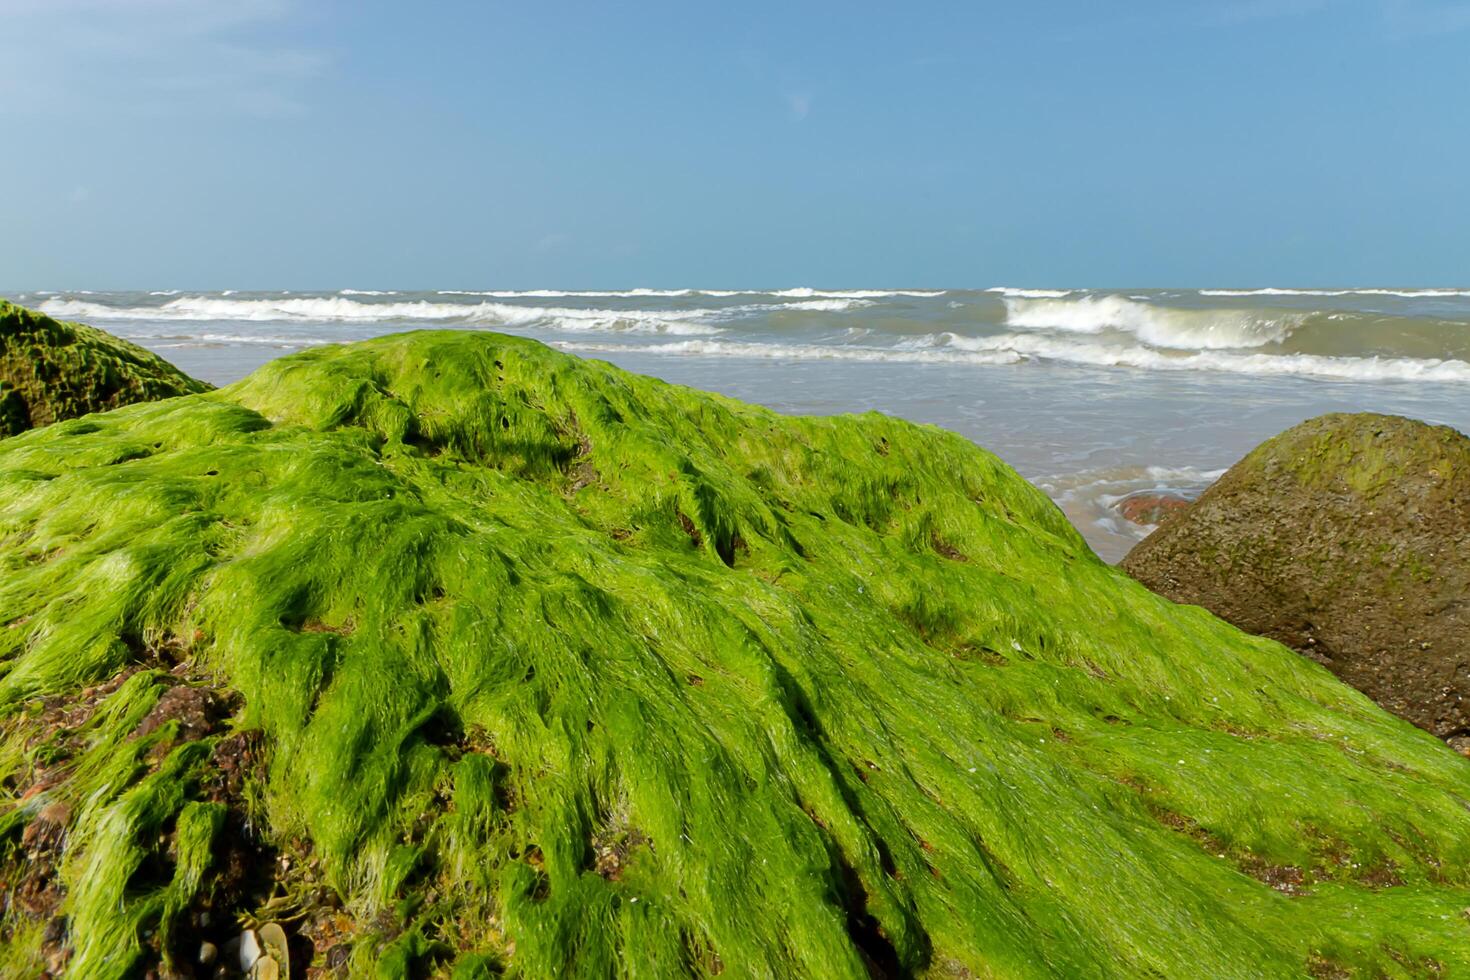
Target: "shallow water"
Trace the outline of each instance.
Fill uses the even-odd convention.
[[[1470,428],[1470,289],[1407,290],[795,290],[706,290],[239,293],[233,292],[25,293],[12,298],[58,316],[84,320],[150,347],[196,376],[224,384],[289,351],[424,326],[490,329],[531,336],[574,353],[790,412],[831,413],[874,409],[951,429],[996,452],[1052,496],[1105,559],[1118,560],[1146,531],[1117,519],[1108,505],[1121,494],[1144,488],[1200,489],[1258,442],[1306,418],[1328,411],[1381,411]]]

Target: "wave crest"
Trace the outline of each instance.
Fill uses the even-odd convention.
[[[1286,355],[1217,350],[1177,353],[1138,346],[1120,346],[1078,339],[1031,334],[1007,334],[985,337],[973,337],[943,333],[908,342],[912,345],[977,352],[1007,351],[1026,357],[1093,367],[1124,367],[1148,370],[1209,371],[1262,376],[1296,376],[1358,381],[1418,381],[1456,383],[1470,382],[1470,363],[1460,360],[1375,357],[1346,357],[1305,354]]]
[[[777,360],[816,360],[887,363],[1014,364],[1024,359],[1012,350],[976,351],[904,348],[885,348],[850,345],[789,344],[712,340],[689,340],[636,346],[569,341],[553,342],[552,346],[565,351],[583,353],[627,353]]]
[[[1400,289],[1376,288],[1321,289],[1284,288],[1279,287],[1265,287],[1253,289],[1198,289],[1199,295],[1219,297],[1286,296],[1317,297],[1366,296],[1385,296],[1403,298],[1439,298],[1470,297],[1470,290],[1446,288]]]
[[[1197,310],[1162,307],[1122,296],[1106,295],[1064,299],[1005,298],[1007,326],[1031,329],[1048,329],[1082,333],[1098,333],[1110,329],[1130,332],[1152,346],[1179,349],[1220,349],[1256,347],[1283,340],[1306,320],[1306,314],[1251,310]]]
[[[559,290],[545,289],[523,290],[438,290],[437,295],[514,299],[579,298],[680,298],[694,296],[702,296],[714,298],[751,297],[772,297],[780,299],[875,299],[900,297],[919,298],[932,298],[945,295],[946,290],[907,290],[883,289],[820,290],[808,286],[775,290],[745,289],[663,289],[641,288],[626,290]]]
[[[71,300],[49,300],[40,309],[53,316],[96,319],[264,322],[426,322],[508,327],[540,326],[548,329],[566,331],[604,330],[698,335],[722,332],[720,327],[701,322],[718,314],[710,310],[650,311],[518,306],[498,303],[461,304],[425,302],[367,303],[343,297],[240,299],[191,296],[169,301],[158,307],[113,308],[102,304]]]
[[[1071,295],[1075,290],[1064,289],[1023,288],[998,286],[989,288],[986,292],[1000,295],[1004,297],[1028,299],[1060,298]]]

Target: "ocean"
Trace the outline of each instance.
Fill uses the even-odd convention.
[[[995,288],[985,289],[637,289],[616,291],[498,290],[256,292],[163,290],[135,292],[49,291],[12,294],[13,299],[58,317],[89,322],[152,349],[196,376],[223,385],[290,351],[422,327],[496,330],[535,338],[559,349],[789,412],[822,414],[876,410],[955,431],[998,454],[1052,497],[1105,560],[1118,561],[1149,529],[1122,521],[1111,506],[1120,496],[1148,488],[1196,494],[1253,446],[1301,420],[1328,411],[1374,411],[1401,414],[1470,431],[1470,289],[1297,289],[1098,290]]]

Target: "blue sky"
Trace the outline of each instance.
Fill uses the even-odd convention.
[[[0,62],[0,122],[9,132],[0,167],[9,230],[0,240],[0,286],[8,288],[357,288],[870,285],[1464,285],[1470,282],[1470,3],[1432,0],[1258,0],[1152,3],[539,3],[310,0],[0,0],[6,55]]]

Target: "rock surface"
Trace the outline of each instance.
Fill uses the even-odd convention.
[[[0,438],[62,420],[142,401],[149,401],[208,390],[209,384],[195,380],[147,350],[87,325],[59,321],[0,299]]]
[[[526,340],[485,333],[423,332],[323,348],[276,361],[231,388],[94,415],[0,440],[0,977],[37,975],[55,963],[88,980],[185,971],[207,942],[225,959],[243,924],[286,923],[292,965],[315,976],[1197,977],[1453,974],[1470,970],[1470,764],[1287,649],[1156,596],[1096,558],[1043,494],[991,455],[953,434],[880,416],[794,418],[572,358]]]
[[[1145,526],[1157,525],[1173,515],[1188,509],[1192,501],[1190,497],[1178,492],[1153,490],[1145,490],[1131,493],[1117,500],[1113,506],[1124,519],[1132,523]]]
[[[1333,414],[1309,420],[1260,446],[1229,471],[1184,513],[1138,544],[1121,566],[1141,583],[1177,602],[1201,605],[1244,630],[1278,640],[1321,663],[1392,712],[1441,737],[1470,734],[1470,438],[1450,428],[1376,414]]]

